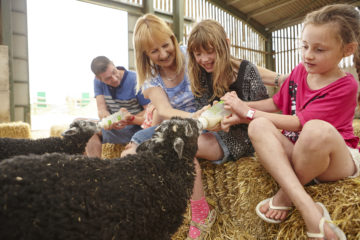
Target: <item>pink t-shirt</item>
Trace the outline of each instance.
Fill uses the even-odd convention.
[[[337,80],[329,85],[317,90],[313,90],[308,87],[306,79],[307,77],[307,73],[305,68],[302,64],[298,64],[294,69],[290,75],[282,85],[279,92],[273,96],[273,101],[283,113],[289,115],[297,115],[302,126],[308,121],[314,119],[318,119],[326,121],[333,125],[343,137],[347,145],[356,149],[360,138],[354,135],[352,123],[357,103],[357,96],[358,84],[354,77],[350,74]],[[299,133],[284,131],[284,135],[285,135],[295,142],[297,139]]]

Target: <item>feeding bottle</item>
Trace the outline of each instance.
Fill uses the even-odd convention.
[[[224,103],[223,101],[219,101],[219,102],[215,104],[211,107],[202,113],[198,119],[201,123],[203,127],[203,129],[211,128],[213,127],[219,122],[224,118],[222,117],[229,116],[231,113],[231,111],[224,109]]]
[[[121,120],[123,120],[126,114],[126,113],[122,111],[118,111],[102,119],[99,123],[100,127],[103,128],[109,128],[113,123],[118,122]]]

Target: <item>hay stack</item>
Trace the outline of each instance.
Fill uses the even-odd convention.
[[[53,137],[61,137],[63,132],[69,128],[69,124],[64,124],[60,125],[55,125],[51,126],[50,131],[50,136]]]
[[[203,180],[207,197],[214,205],[218,212],[218,216],[208,240],[235,239],[306,239],[305,233],[306,231],[303,220],[297,210],[293,211],[286,221],[281,224],[269,224],[261,220],[255,213],[255,208],[258,202],[275,194],[278,188],[277,184],[267,172],[262,167],[255,157],[251,158],[243,158],[235,162],[230,162],[223,165],[214,165],[208,162],[202,162],[203,176]],[[317,201],[322,202],[328,209],[333,219],[343,230],[346,234],[349,240],[354,239],[360,239],[360,177],[353,179],[348,179],[334,183],[320,184],[306,187],[307,192]],[[186,214],[184,224],[179,229],[172,239],[175,240],[185,239],[187,234],[190,220],[190,209]]]
[[[221,165],[215,165],[208,161],[201,161],[203,176],[203,182],[208,202],[216,208],[218,216],[211,233],[207,240],[241,239],[248,240],[261,240],[276,239],[280,240],[297,239],[306,239],[306,231],[304,223],[298,211],[294,210],[283,224],[269,224],[263,221],[256,215],[255,210],[256,205],[263,199],[273,196],[278,191],[278,185],[259,163],[256,157],[241,158],[235,162],[231,162]],[[349,240],[356,240],[360,239],[360,177],[356,178],[339,181],[335,183],[325,183],[306,187],[307,192],[312,196],[315,201],[322,202],[328,209],[332,218],[341,228],[346,234]],[[119,144],[103,144],[103,158],[114,158],[119,157],[124,146]],[[188,207],[183,224],[173,236],[171,240],[182,240],[186,238],[191,218],[190,212],[190,208]]]
[[[27,123],[19,121],[20,122],[12,122],[4,123],[0,123],[0,137],[5,138],[24,138],[28,139],[31,138],[31,134],[30,125]]]
[[[360,137],[360,119],[354,119],[353,122],[354,134],[359,137]]]
[[[125,145],[119,144],[104,143],[103,145],[102,143],[102,153],[101,158],[104,159],[108,159],[119,158],[121,154],[125,147]]]

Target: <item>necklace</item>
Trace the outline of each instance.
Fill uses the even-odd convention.
[[[162,71],[164,76],[162,77],[165,79],[171,82],[173,82],[177,78],[179,74],[177,73],[173,76],[171,77],[167,76],[166,72],[163,70]]]

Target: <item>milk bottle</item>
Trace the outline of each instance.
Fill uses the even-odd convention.
[[[125,116],[125,112],[121,111],[119,111],[115,113],[104,118],[99,122],[99,126],[102,128],[109,128],[113,123],[118,122],[121,120],[123,120]]]
[[[198,119],[201,123],[203,127],[203,129],[211,128],[213,127],[219,122],[224,118],[222,117],[229,116],[231,113],[231,111],[224,109],[224,102],[222,101],[220,101],[202,113]]]

